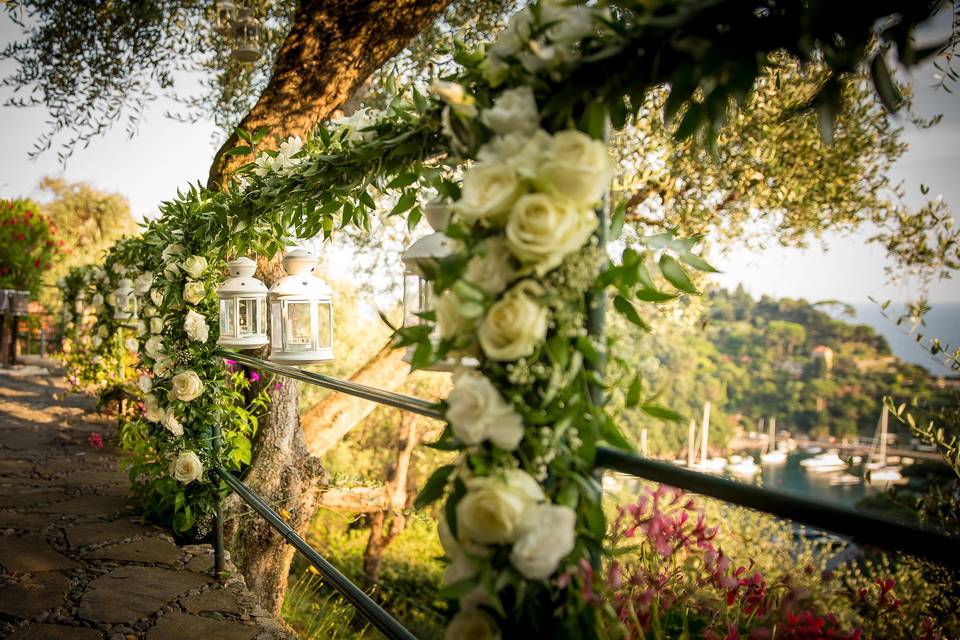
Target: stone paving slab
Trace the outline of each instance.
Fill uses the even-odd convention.
[[[0,565],[9,573],[33,573],[75,568],[79,566],[77,562],[66,557],[52,549],[46,542],[34,539],[8,536],[0,540]]]
[[[262,610],[228,559],[229,578],[220,586],[211,579],[212,549],[208,544],[177,546],[167,531],[135,522],[135,507],[126,474],[120,470],[118,451],[111,448],[116,424],[93,413],[91,399],[65,393],[63,379],[28,377],[4,378],[0,384],[0,637],[21,640],[166,640],[198,637],[202,640],[296,640],[286,627]],[[106,447],[91,449],[86,439],[91,431],[101,431]]]
[[[161,535],[161,530],[151,527],[132,523],[128,521],[120,520],[112,522],[84,524],[67,527],[65,531],[67,541],[72,548],[86,547],[95,544],[109,543],[122,541],[130,538]],[[2,526],[2,517],[0,517],[0,526]]]
[[[149,538],[110,545],[97,549],[85,555],[85,558],[130,562],[173,565],[177,563],[182,555],[178,547],[168,540],[161,538]]]
[[[198,616],[179,614],[171,614],[162,617],[158,623],[147,632],[146,640],[182,640],[188,632],[192,637],[200,637],[204,640],[253,640],[259,633],[255,627],[247,626],[231,621],[224,621]]]
[[[21,618],[31,618],[47,610],[61,605],[64,601],[69,585],[69,578],[59,573],[42,573],[22,577],[14,582],[0,587],[0,613]]]
[[[209,584],[207,578],[191,572],[170,570],[153,567],[123,566],[91,582],[80,600],[79,616],[85,620],[114,623],[133,622],[159,610],[179,596]]]

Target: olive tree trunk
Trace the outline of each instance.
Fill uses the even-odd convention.
[[[334,110],[350,98],[372,73],[400,51],[412,38],[429,25],[451,0],[301,0],[288,35],[278,53],[272,76],[259,100],[239,125],[242,130],[253,131],[263,127],[269,128],[271,137],[304,136],[320,121],[330,116]],[[209,171],[208,188],[221,187],[233,171],[251,160],[250,156],[224,156],[225,152],[237,145],[238,138],[234,132],[219,151]]]
[[[277,146],[277,140],[290,136],[308,136],[318,121],[324,119],[359,90],[369,75],[396,54],[440,13],[451,0],[301,0],[288,35],[279,51],[271,79],[260,98],[239,126],[249,132],[265,126],[271,130],[259,150]],[[291,525],[302,534],[309,525],[327,481],[318,459],[311,456],[305,445],[299,420],[297,386],[293,381],[283,380],[278,390],[268,381],[272,401],[268,416],[261,421],[251,466],[244,479],[249,486],[289,517]],[[225,505],[228,515],[228,543],[234,562],[265,609],[279,615],[287,582],[293,550],[261,520],[243,516],[247,511],[235,496]],[[223,189],[232,173],[252,157],[224,155],[238,143],[234,133],[217,153],[209,173],[208,188]]]

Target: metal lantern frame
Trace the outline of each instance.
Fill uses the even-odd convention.
[[[234,31],[234,22],[237,16],[238,10],[237,6],[229,0],[218,0],[215,5],[214,12],[214,31],[222,36],[232,36]]]
[[[113,295],[113,308],[114,306],[113,319],[120,321],[135,321],[138,316],[138,302],[132,281],[128,278],[123,278],[119,281],[118,286]]]
[[[24,316],[29,315],[29,306],[31,294],[28,290],[8,290],[8,309],[7,313],[16,316]]]
[[[10,312],[10,309],[12,305],[12,295],[15,290],[5,289],[0,289],[0,315],[4,315]]]
[[[283,265],[288,275],[276,282],[267,293],[270,312],[270,336],[271,352],[269,360],[279,363],[299,365],[328,362],[334,359],[333,338],[333,291],[326,282],[313,274],[317,268],[318,260],[313,254],[302,249],[297,249],[286,254],[283,259]]]
[[[419,315],[433,310],[433,294],[431,282],[426,279],[421,264],[425,262],[431,262],[435,264],[452,253],[451,239],[441,231],[449,221],[449,210],[445,207],[434,205],[427,207],[427,219],[434,232],[415,241],[400,257],[404,265],[403,290],[403,327],[419,326],[424,321]],[[421,367],[426,370],[446,372],[452,371],[458,365],[458,360],[453,357]],[[407,347],[402,361],[412,363],[416,348],[415,344]],[[440,339],[438,329],[435,325],[430,339],[436,344]]]
[[[233,23],[233,42],[231,56],[238,61],[250,63],[258,60],[261,55],[259,44],[261,23],[254,15],[253,9],[246,7],[242,7],[238,10],[237,17]]]
[[[265,346],[270,343],[267,332],[267,296],[268,290],[265,284],[254,276],[256,269],[256,263],[248,257],[240,257],[227,263],[229,276],[216,291],[220,306],[220,333],[217,344],[226,347],[240,349],[253,349]]]

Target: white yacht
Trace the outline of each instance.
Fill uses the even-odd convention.
[[[800,466],[805,470],[812,473],[828,473],[846,470],[849,465],[838,454],[837,450],[831,450],[827,452],[818,454],[812,457],[801,461]]]
[[[732,460],[725,465],[725,470],[732,475],[743,477],[753,477],[760,471],[760,467],[756,463],[753,457],[748,456],[737,461]]]

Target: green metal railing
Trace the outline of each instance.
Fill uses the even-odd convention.
[[[935,530],[780,491],[774,491],[712,476],[611,448],[599,447],[594,465],[598,473],[608,470],[627,474],[690,491],[834,533],[857,544],[895,552],[903,552],[947,566],[960,568],[960,540]],[[220,478],[306,558],[327,582],[359,611],[361,615],[390,639],[413,640],[414,636],[365,593],[311,547],[275,512],[257,495],[230,473],[222,469],[214,469]],[[444,419],[439,405],[418,398],[387,391],[284,365],[224,349],[218,349],[218,355],[257,370],[272,373],[439,420]],[[218,513],[215,534],[216,570],[219,574],[223,566],[222,516]],[[219,446],[219,433],[214,434],[214,447]]]

